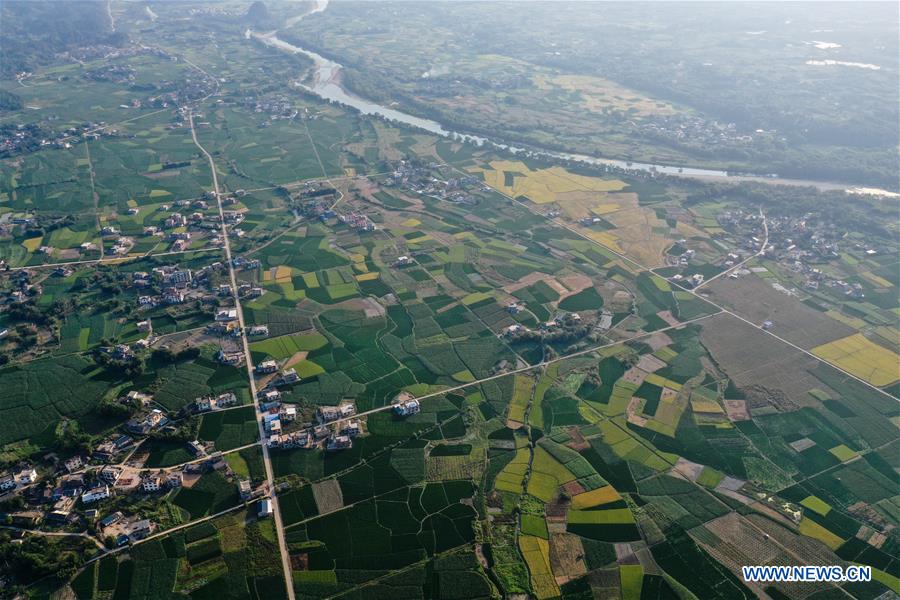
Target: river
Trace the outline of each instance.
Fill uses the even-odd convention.
[[[307,56],[314,62],[315,70],[310,85],[299,83],[293,84],[324,99],[353,108],[366,115],[375,115],[401,123],[441,136],[471,143],[480,146],[491,146],[518,154],[568,161],[574,161],[597,166],[609,166],[625,169],[707,180],[752,181],[790,185],[813,186],[824,190],[847,189],[846,185],[837,183],[783,178],[775,176],[732,174],[722,170],[632,162],[603,158],[581,154],[560,152],[548,149],[520,148],[479,136],[450,130],[434,120],[418,117],[365,99],[344,88],[339,80],[342,65],[307,49],[294,45],[279,38],[278,31],[264,32],[254,32],[248,29],[244,37],[254,38],[267,45],[284,51]],[[311,15],[322,12],[328,7],[328,0],[317,0],[314,8],[301,15],[287,19],[283,28],[288,28]],[[871,188],[852,188],[857,193],[869,193],[875,195],[894,195],[890,192]]]

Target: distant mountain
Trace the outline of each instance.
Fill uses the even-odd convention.
[[[266,4],[260,0],[256,0],[248,9],[246,15],[246,20],[253,24],[259,25],[271,22],[272,17]]]
[[[51,59],[54,55],[72,48],[94,44],[121,45],[127,38],[124,34],[112,32],[105,2],[96,0],[8,0],[0,4],[0,45],[3,49],[3,59],[0,63],[0,77],[9,77],[18,72],[29,71]]]

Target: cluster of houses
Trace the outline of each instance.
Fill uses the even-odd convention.
[[[282,434],[283,425],[295,421],[297,417],[297,411],[295,406],[285,406],[276,398],[272,399],[271,391],[269,391],[270,399],[259,406],[262,413],[262,420],[267,436],[278,436]]]
[[[148,475],[141,480],[140,489],[146,493],[155,493],[167,489],[177,489],[183,485],[183,472],[177,470],[166,473],[159,473]]]
[[[784,140],[773,131],[756,130],[752,131],[744,131],[732,122],[725,123],[705,118],[678,113],[673,115],[658,114],[646,116],[638,121],[629,121],[641,134],[653,139],[661,139],[673,144],[686,144],[690,146],[707,147],[725,144],[748,146],[754,145],[758,142],[768,143],[775,137]]]
[[[321,406],[317,408],[317,424],[309,428],[291,432],[282,431],[281,422],[285,422],[285,416],[289,414],[289,420],[296,420],[296,407],[284,407],[279,401],[276,406],[261,405],[262,411],[268,409],[263,418],[268,436],[267,444],[271,448],[283,449],[300,448],[311,448],[319,445],[324,441],[326,450],[334,451],[352,448],[352,439],[362,434],[362,425],[358,419],[350,419],[357,411],[352,403],[345,402],[337,406]],[[329,425],[339,421],[338,426],[333,428]]]
[[[393,163],[390,175],[385,181],[385,185],[397,187],[403,190],[458,204],[475,205],[478,201],[470,192],[474,189],[489,190],[486,186],[476,178],[470,176],[446,178],[434,176],[441,173],[441,165],[435,163],[427,165],[415,161],[401,160]]]
[[[175,208],[183,209],[189,207],[195,209],[190,215],[186,216],[180,212],[170,212],[159,225],[146,226],[143,230],[144,236],[161,237],[171,242],[170,250],[176,252],[189,250],[194,240],[194,233],[200,230],[201,235],[208,235],[208,243],[213,246],[219,247],[224,245],[224,240],[220,232],[221,218],[216,214],[209,215],[202,212],[209,209],[211,203],[207,200],[215,200],[215,195],[210,193],[208,199],[199,199],[192,202],[188,200],[180,200],[175,203]],[[224,223],[231,225],[237,225],[244,221],[245,217],[243,211],[229,210],[223,211]],[[223,205],[232,204],[237,201],[232,197],[223,198]],[[167,204],[159,206],[159,211],[164,212],[170,211],[173,207]],[[181,165],[174,163],[173,168]]]
[[[260,268],[262,262],[258,259],[249,259],[242,257],[235,257],[232,261],[233,267],[237,269],[248,270],[252,270]]]
[[[152,521],[135,517],[128,518],[120,511],[115,511],[98,521],[98,527],[104,534],[109,535],[115,534],[115,542],[118,547],[146,538],[156,529],[156,525]]]
[[[205,396],[197,398],[190,406],[191,410],[195,413],[202,413],[231,407],[236,405],[238,400],[235,394],[231,392],[227,392],[214,396]]]
[[[291,385],[300,381],[301,377],[297,374],[295,369],[290,368],[282,371],[278,377],[269,382],[269,386]],[[256,365],[254,370],[257,375],[266,375],[276,373],[279,368],[277,361],[273,360],[266,360]]]
[[[331,203],[320,197],[314,200],[303,203],[300,207],[300,211],[303,215],[316,218],[323,222],[336,217],[337,213],[331,208]]]
[[[358,231],[371,232],[377,230],[377,226],[367,215],[355,212],[346,215],[342,214],[338,216],[338,220],[349,227]]]
[[[717,218],[721,225],[743,237],[743,247],[753,253],[763,251],[765,257],[780,262],[790,271],[804,276],[803,287],[814,292],[822,287],[838,290],[851,300],[861,300],[865,298],[864,287],[858,282],[847,281],[837,276],[828,276],[821,266],[837,259],[844,253],[854,254],[859,260],[879,254],[881,250],[877,245],[865,242],[847,243],[844,239],[844,233],[841,229],[811,213],[800,216],[767,216],[768,244],[763,249],[761,235],[762,218],[759,214],[741,209],[733,209],[721,213]],[[723,265],[727,267],[737,263],[741,252],[736,250]]]
[[[582,322],[581,314],[572,312],[574,313],[561,313],[550,320],[540,324],[539,330],[544,333],[553,331],[563,327],[572,326],[576,326]],[[502,330],[504,336],[511,337],[516,337],[520,335],[532,333],[532,330],[526,326],[519,323],[515,323],[506,327]],[[521,306],[515,303],[511,303],[507,310],[517,312],[521,310]]]
[[[0,476],[0,493],[4,493],[15,489],[21,486],[26,486],[36,482],[38,475],[36,470],[32,467],[23,467],[17,471]]]

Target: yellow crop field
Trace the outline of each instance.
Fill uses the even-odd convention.
[[[561,167],[554,167],[533,171],[521,161],[492,161],[490,165],[491,169],[482,169],[486,184],[512,197],[525,196],[539,205],[558,201],[557,194],[580,191],[601,192],[618,191],[627,186],[624,182],[617,180],[610,180],[573,174]],[[512,185],[507,185],[507,172],[513,175]]]
[[[530,571],[535,594],[538,599],[553,598],[558,597],[561,593],[552,572],[549,555],[549,542],[536,536],[522,535],[519,539],[519,547]]]
[[[577,495],[572,498],[572,508],[577,509],[584,509],[620,500],[621,496],[612,486],[608,485],[597,489]]]
[[[530,399],[534,382],[532,378],[517,374],[514,378],[514,387],[513,396],[509,406],[508,419],[520,422],[524,422],[526,408]]]
[[[38,237],[30,238],[26,239],[21,243],[29,252],[33,252],[37,251],[41,244],[44,237],[40,236]]]
[[[527,469],[530,456],[530,451],[526,448],[519,448],[513,460],[504,467],[495,480],[495,488],[501,490],[517,494],[521,494],[523,490],[522,485],[523,478]]]
[[[860,273],[860,275],[878,287],[887,288],[893,287],[893,284],[885,279],[869,271],[864,271]]]
[[[724,410],[715,402],[710,400],[699,398],[691,398],[691,407],[694,412],[700,413],[723,414]]]
[[[291,280],[292,272],[292,268],[288,266],[283,266],[283,265],[275,268],[273,275],[274,277],[274,281],[279,283],[283,283],[287,282]]]
[[[355,278],[358,282],[375,280],[380,277],[380,272],[370,272],[358,275]]]
[[[304,283],[306,287],[310,289],[319,287],[319,283],[317,277],[315,273],[310,272],[303,274]]]
[[[603,203],[595,205],[590,210],[595,214],[600,215],[608,214],[616,211],[620,209],[620,205],[613,203]]]
[[[825,314],[834,319],[856,329],[861,329],[866,326],[866,322],[861,319],[860,318],[846,315],[836,310],[828,310]]]
[[[417,219],[413,218],[409,218],[401,223],[404,227],[417,227],[421,225],[421,221]]]
[[[801,534],[821,541],[834,551],[843,544],[844,540],[838,536],[809,518],[804,516],[801,520],[798,529]]]
[[[900,377],[900,355],[869,340],[861,334],[857,333],[813,348],[812,353],[821,358],[828,361],[876,386],[885,386],[895,383]]]
[[[585,232],[589,238],[610,249],[621,254],[624,254],[624,249],[620,246],[616,237],[608,232],[589,230]]]
[[[645,381],[646,382],[662,387],[666,387],[676,391],[681,390],[682,386],[681,384],[672,380],[665,378],[654,373],[652,373],[646,376]]]
[[[858,456],[858,453],[847,446],[842,444],[829,449],[829,452],[843,462],[850,460]]]

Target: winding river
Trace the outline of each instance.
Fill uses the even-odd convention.
[[[374,102],[361,97],[344,88],[341,84],[339,75],[342,65],[307,49],[294,45],[279,38],[278,31],[264,32],[254,32],[248,29],[245,34],[248,39],[253,38],[269,46],[288,52],[308,56],[314,63],[315,69],[310,86],[299,83],[293,84],[326,100],[353,108],[366,115],[374,115],[414,127],[441,136],[471,143],[480,146],[487,145],[518,154],[569,161],[575,161],[593,165],[603,165],[624,169],[711,180],[726,178],[733,181],[750,180],[791,185],[815,186],[821,189],[847,189],[846,185],[835,183],[782,178],[773,176],[730,174],[726,171],[700,168],[669,166],[602,158],[581,154],[560,152],[547,149],[520,148],[479,136],[450,130],[436,121],[415,116]],[[317,0],[314,8],[300,15],[285,20],[284,28],[289,28],[308,16],[325,11],[329,0]],[[865,188],[867,193],[882,195],[894,195],[888,191]],[[861,187],[850,190],[860,193]]]

